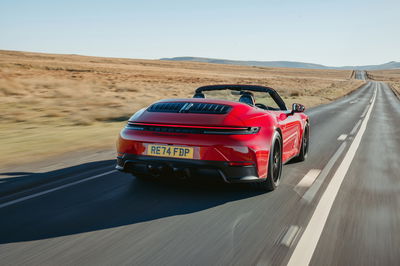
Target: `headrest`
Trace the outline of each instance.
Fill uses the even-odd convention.
[[[241,96],[239,99],[239,102],[245,103],[249,105],[254,106],[255,104],[255,102],[253,94],[249,92],[241,92],[242,95]]]
[[[204,94],[200,92],[201,93],[195,93],[195,96],[194,94],[193,98],[205,98],[205,95]]]

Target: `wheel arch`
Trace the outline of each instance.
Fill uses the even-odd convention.
[[[280,142],[281,140],[280,146],[281,152],[281,156],[283,156],[283,135],[281,130],[278,126],[275,131],[279,133],[280,137]],[[272,146],[272,143],[271,144]]]

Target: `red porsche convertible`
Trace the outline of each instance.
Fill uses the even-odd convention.
[[[293,103],[292,110],[288,110],[284,102],[275,90],[269,87],[249,85],[213,85],[198,88],[193,98],[181,99],[170,99],[158,101],[134,114],[120,133],[117,145],[117,170],[128,172],[140,178],[167,176],[174,176],[179,178],[202,177],[212,177],[219,178],[229,183],[240,182],[253,182],[257,187],[267,190],[273,190],[280,184],[282,165],[292,159],[303,161],[308,153],[310,127],[308,116],[304,114],[304,105]]]

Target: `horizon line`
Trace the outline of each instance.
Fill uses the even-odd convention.
[[[344,67],[355,67],[372,66],[376,66],[383,65],[389,63],[400,63],[400,61],[393,60],[378,64],[356,65],[343,65],[337,66],[321,64],[321,63],[306,62],[302,61],[280,60],[253,60],[235,59],[217,58],[213,57],[197,56],[186,56],[188,55],[182,56],[165,57],[157,58],[141,58],[123,57],[117,56],[97,55],[93,55],[74,53],[64,53],[50,52],[38,51],[16,50],[12,50],[4,49],[0,48],[0,51],[19,52],[46,54],[59,55],[70,55],[90,57],[98,57],[109,58],[120,59],[143,60],[163,60],[168,61],[168,59],[179,58],[190,58],[209,59],[222,60],[242,62],[284,62],[297,63],[312,64],[327,67],[339,68]],[[208,62],[197,62],[200,63],[210,63]],[[192,61],[195,62],[197,61]]]

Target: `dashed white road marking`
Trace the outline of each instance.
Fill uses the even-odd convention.
[[[118,170],[112,170],[107,172],[93,176],[83,179],[70,183],[54,188],[37,193],[27,196],[14,200],[0,204],[0,208],[6,207],[23,201],[34,198],[40,196],[59,190],[79,184],[88,181],[107,175],[117,171]]]
[[[372,103],[364,119],[358,132],[350,146],[343,160],[337,169],[321,198],[306,228],[292,254],[288,263],[288,266],[309,265],[315,249],[319,240],[331,209],[337,194],[347,172],[350,167],[352,161],[361,142],[362,137],[365,132],[375,102],[377,91],[377,87],[375,87],[374,95],[372,99]]]
[[[303,188],[307,188],[311,186],[314,182],[320,173],[322,171],[318,169],[311,169],[301,180],[295,187],[294,190],[297,191]]]
[[[340,135],[337,139],[337,140],[342,141],[343,141],[347,138],[347,134],[344,134]]]
[[[339,147],[337,150],[322,170],[321,172],[310,188],[304,193],[302,197],[306,202],[310,203],[314,198],[316,194],[330,172],[332,168],[345,149],[347,145],[347,141],[344,141]]]
[[[365,107],[365,109],[360,117],[363,118],[366,114],[368,110],[368,105],[366,109]]]
[[[350,133],[350,135],[354,135],[356,132],[356,131],[361,123],[363,121],[360,119],[353,128]]]
[[[284,236],[283,237],[281,241],[281,245],[283,245],[287,247],[290,247],[292,244],[297,235],[298,235],[300,227],[296,225],[291,225]]]

